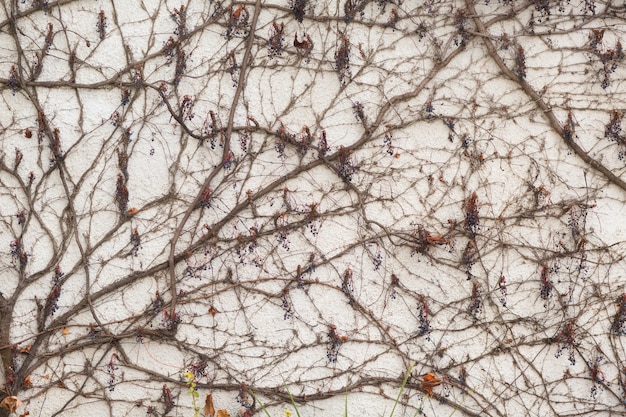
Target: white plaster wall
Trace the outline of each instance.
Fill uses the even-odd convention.
[[[549,18],[531,3],[481,2],[474,5],[505,65],[514,70],[516,45],[524,45],[527,81],[563,127],[572,111],[576,142],[597,167],[577,155],[518,80],[506,77],[490,55],[469,10],[465,19],[468,41],[461,47],[457,10],[469,8],[465,2],[368,2],[353,22],[344,22],[344,2],[308,2],[304,22],[297,23],[287,1],[235,3],[208,1],[184,0],[188,34],[180,43],[188,59],[179,83],[174,83],[175,57],[169,65],[162,49],[174,32],[181,1],[65,1],[42,4],[4,0],[0,14],[0,76],[7,87],[0,91],[2,248],[0,292],[11,309],[0,347],[7,353],[13,344],[14,370],[4,371],[5,389],[9,372],[32,382],[13,393],[25,403],[16,412],[42,416],[136,416],[164,414],[163,384],[170,388],[176,405],[167,415],[193,416],[194,410],[182,376],[191,364],[206,360],[206,374],[197,377],[200,406],[211,391],[216,405],[234,416],[247,411],[236,399],[241,382],[256,391],[274,416],[292,410],[282,380],[297,398],[302,417],[343,413],[346,390],[350,415],[372,416],[390,412],[408,366],[417,363],[395,415],[616,415],[624,411],[624,336],[611,329],[621,311],[617,301],[624,292],[625,189],[597,169],[599,163],[619,180],[624,176],[623,146],[603,137],[612,110],[625,111],[624,64],[620,59],[607,87],[602,89],[602,64],[589,46],[591,29],[605,29],[602,52],[624,37],[624,4],[596,2],[596,17],[582,4],[550,2]],[[212,148],[205,127],[209,110],[217,114],[226,135],[231,115],[233,166],[223,169],[223,147]],[[282,159],[275,150],[280,124],[297,135],[306,124],[315,138],[304,156],[292,142]],[[119,150],[128,154],[128,213],[121,212],[115,200]],[[261,7],[253,35],[224,36],[240,3],[254,22],[255,7]],[[344,33],[350,38],[350,76],[343,85],[337,76],[335,55]],[[268,56],[267,39],[273,21],[285,24],[284,52],[276,57]],[[56,265],[64,272],[57,312],[44,314]],[[349,182],[336,175],[340,146],[350,147],[355,174]],[[309,34],[314,44],[308,63],[292,44],[295,35]],[[480,220],[474,236],[464,215],[475,191]],[[172,334],[163,316],[172,310],[172,275],[180,323]],[[61,135],[62,161],[51,162],[50,138],[57,127]],[[415,253],[418,224],[432,234],[426,253]],[[328,360],[330,325],[344,338],[333,361]],[[430,333],[419,336],[419,305],[428,302]],[[421,375],[433,371],[444,383],[427,396]],[[541,266],[552,270],[550,296],[541,298]],[[192,206],[210,176],[210,208]],[[27,254],[23,269],[8,245],[19,237]],[[326,161],[319,162],[317,146],[323,129],[331,148]],[[20,67],[21,83],[13,95],[8,81],[12,65]],[[574,342],[557,358],[569,322],[574,328]],[[30,79],[36,51],[45,54],[41,75]],[[193,119],[178,109],[185,94],[193,98]],[[478,248],[469,270],[462,256],[470,241]],[[473,284],[480,288],[480,310],[470,315]],[[347,269],[352,270],[351,302],[341,282]],[[39,110],[50,126],[37,141]],[[101,40],[96,25],[101,9],[108,20]],[[48,51],[43,50],[48,24],[52,22],[54,39]],[[359,122],[352,106],[362,103],[367,119]],[[386,25],[394,8],[400,16],[395,29]],[[142,240],[135,254],[130,236],[135,229]],[[506,306],[499,285],[500,276],[507,277]],[[287,224],[289,245],[276,237]],[[137,64],[143,65],[141,82],[133,84]],[[229,74],[231,50],[240,69]],[[130,103],[121,105],[122,88],[129,89]],[[383,139],[388,130],[393,136],[390,153]],[[448,245],[433,243],[450,231]],[[504,50],[503,33],[510,35],[511,46]],[[25,211],[26,224],[18,224],[18,211]],[[157,88],[166,84],[165,105]],[[463,368],[468,373],[465,385],[458,380]],[[24,157],[15,168],[16,148]],[[19,31],[11,36],[11,15]],[[246,149],[239,142],[248,129]],[[175,262],[169,265],[173,238]],[[311,219],[312,204],[321,217]],[[74,73],[68,63],[75,51]],[[419,24],[428,27],[420,40]],[[259,232],[254,247],[251,228]],[[454,132],[445,124],[454,117]],[[159,292],[164,305],[154,305]],[[37,178],[28,186],[29,172]]]

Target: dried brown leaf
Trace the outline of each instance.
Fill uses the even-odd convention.
[[[215,410],[213,402],[212,394],[208,394],[206,397],[204,409],[204,415],[207,417],[215,417]]]
[[[8,396],[3,399],[0,403],[0,407],[7,409],[10,413],[14,413],[18,407],[22,405],[22,401],[20,401],[18,397],[14,396]]]
[[[441,384],[441,381],[437,376],[430,372],[429,372],[421,377],[423,381],[421,385],[422,389],[427,393],[432,396],[433,394],[433,388]]]

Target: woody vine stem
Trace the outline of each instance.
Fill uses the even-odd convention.
[[[252,416],[263,402],[271,414],[283,413],[293,398],[303,416],[342,408],[347,390],[350,403],[404,415],[612,415],[623,413],[626,402],[626,272],[623,266],[626,249],[626,141],[622,126],[626,104],[623,1],[398,0],[152,1],[3,0],[0,5],[0,233],[4,241],[0,255],[0,415],[198,415],[205,398],[232,415]]]

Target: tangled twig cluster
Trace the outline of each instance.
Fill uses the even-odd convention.
[[[303,406],[326,407],[328,398],[343,398],[347,390],[378,406],[392,400],[409,364],[417,362],[400,400],[407,415],[615,415],[626,408],[626,296],[625,141],[622,125],[626,105],[622,7],[611,2],[429,0],[425,2],[343,0],[337,4],[315,0],[154,2],[5,1],[0,8],[0,208],[0,234],[5,240],[0,256],[0,417],[11,414],[164,416],[200,413],[199,396],[213,395],[235,415],[250,416],[260,411],[251,390],[273,411],[292,398]]]

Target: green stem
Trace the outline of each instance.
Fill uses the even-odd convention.
[[[396,407],[399,402],[400,398],[409,378],[414,367],[416,363],[417,362],[413,362],[406,373],[395,402],[389,417],[392,417],[394,413]]]

